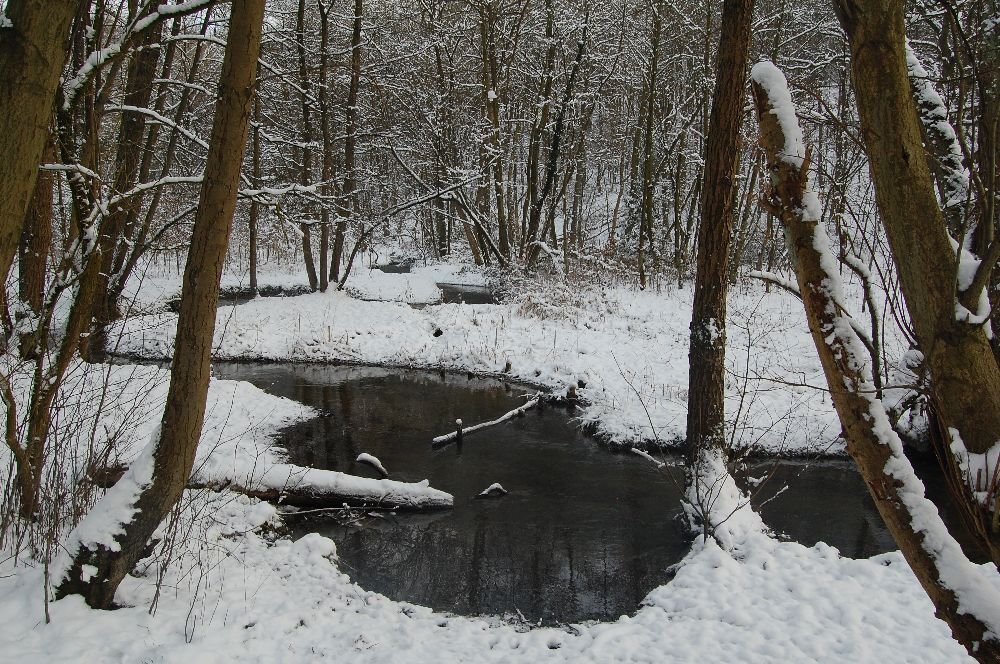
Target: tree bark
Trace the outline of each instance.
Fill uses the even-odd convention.
[[[305,43],[305,12],[306,0],[299,0],[298,5],[296,28],[296,47],[298,59],[299,86],[301,90],[302,132],[302,160],[300,166],[300,183],[305,187],[311,185],[312,175],[312,152],[311,143],[313,139],[311,108],[311,83],[307,63],[307,55]],[[311,232],[313,223],[299,224],[302,240],[303,259],[310,288],[314,291],[320,288],[313,254]]]
[[[22,227],[38,174],[38,167],[49,132],[50,121],[57,86],[66,55],[71,22],[80,2],[73,0],[8,0],[5,11],[10,26],[0,28],[0,156],[0,232],[0,279],[6,279],[20,240]]]
[[[333,252],[330,276],[331,280],[336,281],[340,278],[340,269],[343,256],[347,226],[351,216],[357,211],[357,177],[355,168],[358,112],[357,106],[360,87],[362,49],[361,47],[363,20],[363,0],[354,0],[354,17],[351,46],[351,75],[345,120],[344,179],[341,200],[338,210],[338,220],[335,228]]]
[[[25,310],[19,313],[15,310],[15,316],[40,316],[43,308],[48,259],[53,236],[52,224],[53,218],[53,196],[55,177],[54,173],[42,171],[38,174],[32,198],[22,230],[18,255],[18,296]],[[37,356],[38,332],[36,323],[31,330],[22,330],[18,343],[20,356],[28,360]],[[55,161],[55,147],[50,137],[45,144],[44,161]]]
[[[690,326],[689,389],[687,423],[688,462],[694,468],[703,449],[723,446],[725,441],[724,426],[725,340],[727,281],[727,265],[732,227],[740,127],[743,111],[753,0],[726,0],[723,7],[721,34],[716,71],[716,80],[706,150],[701,222],[698,232],[697,268],[692,317]]]
[[[995,638],[984,640],[989,630],[980,617],[960,608],[960,596],[947,584],[948,564],[973,567],[954,540],[942,543],[938,538],[945,531],[935,508],[927,502],[899,442],[892,432],[882,404],[874,395],[874,386],[864,374],[859,339],[845,319],[841,304],[834,296],[839,279],[831,253],[817,250],[827,243],[818,226],[818,202],[808,191],[808,157],[793,163],[785,153],[787,127],[783,127],[773,111],[775,95],[772,83],[769,90],[754,80],[754,97],[761,129],[760,141],[767,157],[772,186],[766,205],[778,216],[785,229],[788,248],[793,260],[808,323],[847,442],[848,452],[855,461],[884,522],[922,586],[934,604],[937,616],[949,624],[954,637],[980,662],[996,662],[1000,657],[1000,645]],[[929,524],[928,508],[937,524]],[[764,62],[759,67],[777,69]]]
[[[93,306],[92,334],[80,346],[85,357],[92,357],[104,348],[104,333],[108,324],[120,317],[118,306],[118,293],[111,288],[116,262],[119,266],[125,262],[120,254],[129,252],[131,242],[123,241],[126,227],[133,226],[142,206],[143,195],[137,193],[114,206],[101,224],[98,242],[102,252],[102,267]],[[149,107],[160,52],[159,43],[161,39],[163,22],[158,20],[152,28],[144,32],[131,56],[127,71],[123,105],[138,108]],[[111,194],[120,195],[132,189],[138,181],[143,150],[146,116],[139,111],[123,110],[121,116]]]
[[[70,543],[71,563],[57,587],[57,597],[80,593],[93,608],[110,608],[118,585],[136,563],[152,533],[179,498],[189,478],[202,429],[210,372],[211,344],[215,326],[219,284],[235,207],[242,159],[249,123],[251,97],[259,50],[264,0],[233,0],[220,88],[203,183],[184,278],[171,380],[158,438],[153,442],[151,478],[128,474],[121,482],[131,480],[140,491],[113,541]]]
[[[956,306],[959,302],[974,313],[979,293],[957,292],[957,263],[935,195],[934,184],[924,154],[917,114],[910,92],[904,49],[904,10],[902,0],[835,0],[835,9],[849,40],[853,83],[879,212],[899,275],[900,284],[917,340],[928,364],[934,406],[945,427],[957,429],[968,450],[979,454],[989,450],[1000,438],[1000,370],[981,326],[956,320]]]

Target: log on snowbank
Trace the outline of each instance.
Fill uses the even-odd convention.
[[[188,489],[230,490],[273,503],[305,508],[341,507],[346,504],[351,507],[375,507],[413,511],[452,509],[454,500],[452,495],[429,486],[428,482],[409,483],[383,479],[379,480],[354,476],[339,472],[280,463],[268,466],[264,472],[248,476],[237,473],[231,473],[242,477],[234,478],[229,474],[196,472],[189,481]],[[90,482],[108,489],[124,474],[124,465],[89,470]]]
[[[452,508],[454,500],[452,495],[429,486],[427,479],[417,483],[359,477],[335,471],[307,468],[290,464],[275,464],[268,467],[265,472],[249,481],[237,481],[224,477],[202,477],[196,472],[189,486],[219,489],[226,488],[271,502],[305,508],[339,507],[345,504],[352,507],[376,507],[405,510],[431,510]]]

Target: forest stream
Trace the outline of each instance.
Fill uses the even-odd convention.
[[[289,519],[294,536],[316,531],[335,540],[341,568],[363,587],[398,599],[464,615],[500,615],[542,624],[611,619],[634,612],[647,593],[670,579],[669,570],[691,547],[680,504],[684,475],[679,457],[665,457],[662,471],[638,455],[614,451],[578,430],[565,409],[549,407],[465,437],[463,443],[432,449],[431,438],[454,430],[456,417],[468,425],[492,419],[524,403],[528,389],[491,379],[439,372],[321,365],[216,363],[214,373],[219,378],[246,380],[271,393],[303,402],[320,410],[323,415],[285,430],[279,440],[293,463],[378,478],[372,466],[354,461],[362,452],[376,456],[396,481],[429,480],[432,486],[455,495],[454,510],[426,514],[383,514],[346,526],[328,518]],[[822,540],[850,557],[865,557],[896,549],[851,461],[772,460],[751,465],[748,474],[754,478],[768,477],[751,497],[769,526],[783,536],[810,546]],[[478,493],[498,482],[510,493],[500,497],[476,499]]]

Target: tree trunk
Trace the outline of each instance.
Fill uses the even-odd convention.
[[[15,310],[15,315],[39,317],[42,312],[46,282],[48,258],[53,235],[52,225],[53,217],[53,197],[55,174],[42,171],[37,177],[33,195],[22,230],[19,248],[18,273],[18,296],[25,310],[19,314]],[[27,359],[37,357],[38,334],[36,322],[30,330],[22,330],[18,344],[21,357]],[[44,161],[55,161],[55,147],[50,137],[46,144],[44,155]]]
[[[760,141],[766,153],[773,184],[766,205],[778,215],[784,227],[810,329],[851,454],[884,521],[914,573],[936,608],[936,615],[950,625],[953,636],[980,662],[996,662],[1000,656],[1000,646],[995,635],[984,641],[991,629],[983,620],[995,623],[998,604],[995,591],[984,589],[985,596],[973,597],[976,588],[963,587],[961,598],[955,580],[967,581],[962,572],[973,568],[938,516],[937,509],[924,498],[922,484],[917,480],[872,385],[864,373],[863,347],[835,296],[840,282],[830,250],[822,251],[827,241],[819,227],[819,203],[808,190],[808,155],[787,155],[789,130],[801,136],[798,126],[785,125],[773,111],[775,107],[792,105],[782,75],[768,62],[754,67],[754,96],[761,128]],[[959,607],[963,598],[974,608]],[[984,609],[994,615],[981,616]]]
[[[102,266],[92,314],[92,333],[80,346],[85,357],[92,357],[104,348],[104,332],[108,324],[120,317],[116,293],[111,288],[115,264],[124,262],[119,254],[129,251],[131,242],[127,242],[123,236],[126,226],[133,225],[142,205],[142,194],[136,194],[115,205],[101,223],[99,240],[102,256]],[[159,43],[161,39],[163,22],[158,21],[144,33],[131,57],[127,71],[123,105],[138,108],[149,107],[160,52]],[[122,195],[137,185],[143,151],[146,116],[140,112],[125,109],[121,115],[111,195]]]
[[[311,184],[312,176],[312,152],[311,143],[313,138],[311,112],[311,83],[307,63],[307,56],[305,44],[305,10],[306,0],[299,0],[298,5],[296,28],[296,42],[299,72],[299,84],[301,91],[302,131],[301,137],[302,145],[302,160],[300,166],[300,182],[305,188]],[[310,289],[315,291],[320,288],[313,254],[311,236],[312,223],[300,223],[303,257]]]
[[[351,47],[351,75],[345,120],[344,178],[341,201],[338,207],[338,219],[336,224],[330,276],[331,280],[336,281],[340,278],[340,271],[344,248],[347,225],[351,217],[357,210],[357,176],[355,167],[358,114],[357,106],[360,86],[362,55],[363,0],[354,0],[354,16]]]
[[[651,51],[645,102],[646,108],[642,130],[643,139],[642,144],[641,179],[638,262],[640,288],[644,290],[647,285],[647,275],[645,255],[647,241],[654,252],[652,228],[653,224],[654,192],[656,184],[654,178],[654,129],[656,125],[656,93],[659,63],[659,50],[662,27],[661,4],[657,3],[653,5],[653,23],[651,35]]]
[[[705,449],[723,447],[725,440],[724,427],[725,340],[727,281],[727,265],[732,227],[740,139],[739,134],[743,111],[753,0],[726,0],[723,7],[721,35],[716,72],[716,80],[706,150],[701,222],[698,232],[697,269],[692,317],[690,328],[689,387],[687,423],[688,463],[694,469]]]
[[[71,22],[79,4],[76,0],[8,0],[5,13],[9,20],[8,27],[0,27],[0,154],[4,155],[0,163],[0,279],[6,279],[18,246],[25,217],[34,189],[40,161],[49,132],[50,121],[57,85],[66,54]]]
[[[250,202],[248,217],[249,288],[255,297],[258,292],[258,237],[260,210],[260,203],[254,197]],[[261,147],[260,126],[261,120],[259,90],[254,92],[253,105],[253,115],[251,167],[252,171],[251,175],[254,188],[260,188],[262,172],[261,167]]]
[[[127,497],[124,513],[112,515],[122,520],[119,534],[94,541],[82,540],[80,533],[87,531],[88,519],[72,535],[67,549],[72,561],[57,582],[56,597],[80,593],[93,608],[111,608],[118,585],[134,566],[152,533],[179,498],[189,478],[202,429],[210,372],[211,343],[215,327],[219,284],[236,202],[240,171],[250,114],[250,103],[259,50],[264,0],[233,0],[232,9],[215,118],[184,279],[170,386],[158,437],[150,443],[152,458],[137,463],[111,491]],[[92,518],[107,518],[107,513],[101,514],[103,504],[98,504]]]
[[[916,110],[911,97],[904,50],[904,10],[902,0],[835,0],[835,9],[850,42],[853,83],[879,211],[899,275],[900,285],[919,345],[928,363],[934,406],[945,428],[956,428],[969,451],[983,454],[1000,439],[1000,370],[981,326],[956,320],[956,306],[959,302],[975,314],[979,292],[960,291],[956,302],[957,278],[956,251],[952,248],[935,194],[934,186],[924,153]]]

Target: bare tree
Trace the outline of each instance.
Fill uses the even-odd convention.
[[[723,7],[722,28],[716,71],[716,82],[706,148],[701,224],[699,229],[697,268],[690,334],[687,433],[688,457],[688,499],[694,505],[704,497],[696,495],[702,488],[701,468],[709,457],[718,457],[725,444],[724,419],[727,265],[733,221],[740,127],[743,113],[753,0],[726,0]],[[712,528],[702,508],[703,527]]]
[[[216,318],[219,285],[234,213],[242,158],[250,119],[250,105],[259,49],[264,0],[233,0],[218,99],[204,178],[185,272],[170,385],[159,434],[89,518],[108,519],[107,509],[120,524],[117,533],[97,532],[86,518],[70,537],[68,566],[57,582],[56,595],[81,594],[92,607],[111,608],[116,589],[140,557],[152,533],[179,498],[190,476],[203,424],[210,373],[210,353]]]

